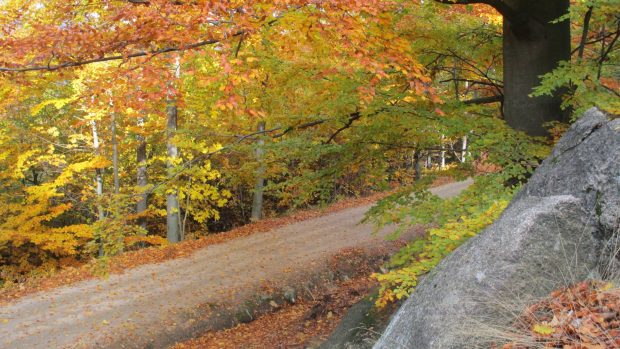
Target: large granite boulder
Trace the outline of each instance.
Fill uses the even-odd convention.
[[[554,288],[604,274],[608,275],[617,269],[617,247],[620,218],[620,119],[612,119],[593,108],[574,124],[558,144],[549,158],[545,160],[527,184],[497,221],[446,258],[419,284],[416,290],[396,314],[375,348],[380,349],[472,348],[483,344],[489,337],[489,328],[507,326],[521,307],[535,299],[547,294]]]

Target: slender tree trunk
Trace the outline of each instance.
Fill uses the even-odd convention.
[[[445,146],[445,137],[443,134],[441,137],[441,146],[442,150],[440,154],[440,167],[442,170],[445,169],[446,163],[446,152],[447,151],[443,150]]]
[[[140,134],[137,135],[138,145],[136,152],[137,162],[138,166],[137,171],[137,183],[140,193],[140,199],[136,205],[136,212],[139,216],[146,211],[148,203],[148,193],[145,191],[148,184],[147,169],[147,145],[145,137]],[[139,217],[139,225],[146,230],[146,221],[143,217]],[[141,118],[138,121],[138,126],[142,127],[145,121]]]
[[[99,200],[101,200],[103,193],[103,171],[100,167],[95,170],[95,186],[96,194]],[[96,156],[100,156],[100,145],[96,122],[94,119],[91,123],[92,128],[93,142],[93,148]],[[102,221],[105,217],[105,212],[103,207],[100,202],[97,204],[98,216],[98,220]],[[103,246],[103,241],[98,241],[99,245],[99,252],[98,250],[99,257],[103,257],[105,253]]]
[[[114,193],[117,194],[120,192],[119,163],[119,159],[118,144],[116,126],[116,115],[113,111],[111,118],[112,147],[113,149],[113,173],[114,189]]]
[[[259,165],[256,174],[256,184],[255,184],[253,200],[251,216],[251,221],[257,221],[262,218],[263,204],[264,181],[264,177],[265,167],[263,162],[264,150],[264,141],[261,133],[261,138],[259,138],[255,153],[256,159]],[[263,132],[265,129],[265,122],[261,120],[258,124],[257,132]]]
[[[173,139],[176,133],[178,124],[178,111],[175,98],[170,91],[167,103],[167,154],[168,154],[167,167],[168,175],[171,179],[175,174],[175,170],[176,160],[179,156],[179,151]],[[169,188],[167,194],[167,238],[170,243],[178,243],[181,239],[180,228],[181,224],[180,217],[180,208],[178,196],[178,191],[174,188]],[[176,80],[180,77],[180,60],[177,56],[174,67]]]
[[[414,153],[414,166],[415,176],[415,180],[418,181],[422,178],[422,171],[420,162],[421,156],[420,152],[416,150]]]
[[[98,168],[95,170],[96,172],[95,182],[96,186],[96,194],[99,198],[103,196],[103,173],[102,169]],[[97,128],[96,122],[92,121],[93,146],[93,148],[96,156],[100,156],[100,145]],[[105,213],[103,208],[100,204],[98,207],[98,219],[101,220],[105,218]]]
[[[457,65],[455,61],[452,74],[453,74],[454,89],[455,97],[456,101],[460,101],[460,94],[459,89],[458,74]]]
[[[467,135],[466,135],[462,137],[462,140],[461,163],[465,163],[466,162],[467,148],[468,139]]]
[[[584,18],[582,34],[578,50],[578,57],[580,61],[583,57],[585,48],[589,30],[589,26],[593,10],[593,6],[589,6]]]
[[[168,157],[167,164],[168,173],[169,177],[174,176],[175,166],[175,161],[178,157],[179,153],[178,148],[174,143],[173,138],[177,129],[177,116],[178,112],[176,104],[172,101],[169,101],[167,108],[167,153]],[[175,243],[180,241],[180,210],[177,190],[173,188],[169,188],[167,194],[167,237],[169,242]]]
[[[504,0],[505,3],[513,9],[516,15],[511,18],[504,17],[503,40],[504,72],[504,113],[506,122],[514,128],[536,136],[546,135],[546,131],[542,125],[546,122],[565,119],[566,115],[561,109],[561,98],[560,93],[552,97],[530,97],[533,88],[540,84],[540,76],[554,70],[560,61],[570,59],[570,24],[568,20],[557,23],[550,23],[568,12],[569,6],[569,0]]]

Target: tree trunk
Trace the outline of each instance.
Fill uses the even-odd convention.
[[[261,133],[256,149],[255,156],[256,154],[256,159],[259,165],[256,174],[256,182],[254,192],[251,216],[251,221],[257,221],[262,218],[263,204],[264,178],[265,167],[263,162],[264,150],[264,141]],[[258,124],[257,132],[263,132],[265,129],[265,122],[261,120]]]
[[[178,147],[174,143],[173,139],[176,133],[178,124],[178,111],[175,98],[171,87],[168,94],[167,109],[166,107],[167,117],[167,152],[168,156],[167,165],[168,177],[172,179],[175,175],[176,160],[179,155]],[[180,207],[178,197],[178,191],[174,188],[168,188],[167,195],[167,238],[170,243],[175,243],[180,242],[181,238],[180,229],[181,225],[180,216]],[[180,57],[177,56],[173,67],[175,78],[178,80],[180,76]]]
[[[180,210],[177,190],[173,188],[169,188],[167,192],[167,238],[170,243],[176,243],[180,241]],[[168,156],[167,165],[168,175],[171,179],[175,173],[175,161],[178,157],[178,148],[174,143],[173,138],[177,129],[177,107],[172,100],[170,101],[167,107],[167,152]]]
[[[116,194],[118,194],[120,190],[119,167],[119,159],[118,144],[116,132],[116,115],[113,111],[111,118],[112,147],[113,149],[113,170],[114,192]]]
[[[148,193],[145,191],[148,184],[147,169],[147,144],[144,136],[140,134],[137,135],[138,145],[136,152],[138,166],[137,171],[137,185],[139,189],[140,199],[136,205],[136,212],[139,216],[146,211],[148,203]],[[146,230],[146,221],[143,217],[139,217],[139,225]],[[144,122],[141,117],[138,121],[138,126],[142,127]]]
[[[420,152],[416,150],[414,153],[414,166],[415,176],[415,180],[418,181],[422,178],[422,171],[420,161],[421,156]]]
[[[95,182],[96,186],[96,194],[100,199],[103,195],[103,173],[102,169],[98,168],[95,170],[96,172]],[[100,156],[100,145],[97,128],[96,122],[92,121],[93,147],[96,156]],[[105,218],[105,213],[103,207],[100,205],[98,205],[98,219],[101,220]]]
[[[443,170],[445,169],[446,165],[446,151],[444,150],[445,148],[445,137],[443,134],[441,137],[441,147],[442,151],[440,153],[440,169]]]
[[[531,0],[505,0],[504,2],[514,10],[516,15],[511,18],[504,16],[503,39],[504,73],[504,113],[506,122],[512,127],[525,132],[530,135],[539,136],[547,134],[542,124],[550,121],[566,119],[565,113],[560,109],[561,99],[559,94],[553,97],[529,97],[532,89],[540,84],[540,76],[550,72],[558,66],[559,60],[570,60],[570,24],[568,20],[557,23],[549,23],[568,13],[569,5],[569,0],[555,0],[551,1]]]
[[[95,176],[96,194],[99,200],[101,200],[103,193],[103,171],[100,167],[95,170]],[[96,122],[94,119],[91,123],[92,128],[93,142],[93,148],[96,156],[100,156],[100,145]],[[98,220],[103,220],[105,217],[105,212],[103,207],[100,201],[97,205],[98,215]],[[103,257],[105,253],[103,246],[103,241],[99,240],[99,252],[98,250],[99,257]]]
[[[466,135],[462,137],[462,144],[461,159],[461,163],[465,163],[466,161],[467,150],[468,144],[467,146],[468,139],[467,135]]]

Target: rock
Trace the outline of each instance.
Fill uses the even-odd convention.
[[[285,300],[291,304],[295,304],[297,300],[297,292],[294,288],[290,287],[286,287],[284,290],[283,297]]]
[[[240,323],[249,323],[253,321],[254,317],[251,310],[246,307],[242,307],[235,315],[235,319]]]
[[[608,120],[606,115],[594,108],[587,111],[560,140],[549,158],[544,161],[515,199],[516,202],[521,198],[529,196],[573,195],[583,200],[586,210],[594,214],[605,233],[617,231],[620,225],[620,119]]]
[[[468,348],[486,345],[495,326],[507,326],[524,305],[547,294],[553,289],[597,275],[597,270],[607,274],[617,270],[616,250],[609,248],[611,242],[617,241],[620,221],[620,120],[610,120],[596,109],[592,109],[576,122],[557,145],[552,154],[536,171],[528,183],[496,222],[448,256],[420,283],[415,291],[399,310],[376,345],[376,349],[391,349],[412,348],[419,349]]]
[[[340,322],[338,326],[330,336],[318,349],[330,349],[343,348],[352,346],[366,322],[368,322],[368,318],[369,314],[372,310],[373,304],[372,300],[368,298],[364,298],[363,300],[352,306]]]
[[[510,206],[500,218],[486,230],[463,245],[441,262],[418,287],[397,313],[375,348],[434,348],[458,348],[474,346],[476,340],[475,326],[471,325],[482,320],[500,325],[510,320],[501,308],[494,308],[495,304],[515,300],[525,303],[533,297],[543,296],[559,285],[586,277],[596,267],[597,257],[594,252],[597,243],[593,235],[596,226],[581,207],[579,199],[571,196],[553,196],[549,197],[528,197]],[[513,304],[518,309],[521,304]]]
[[[595,218],[598,224],[597,237],[603,244],[599,250],[599,266],[598,270],[603,277],[620,277],[620,263],[618,253],[620,244],[620,119],[608,120],[607,116],[594,107],[585,113],[560,140],[549,158],[545,160],[515,199],[515,201],[528,196],[543,196],[567,194],[580,198],[587,212]]]

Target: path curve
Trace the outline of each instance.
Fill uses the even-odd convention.
[[[149,334],[176,326],[182,314],[201,305],[218,302],[222,297],[233,297],[268,280],[284,279],[291,271],[324,261],[344,248],[372,246],[380,243],[390,229],[386,229],[377,235],[372,235],[372,226],[359,223],[371,204],[337,212],[204,248],[187,257],[134,268],[121,275],[113,275],[106,279],[90,280],[24,297],[12,303],[0,307],[0,348],[82,348],[105,347],[116,338],[132,332],[147,338]],[[454,196],[471,184],[469,180],[436,187],[430,190],[441,197]]]

